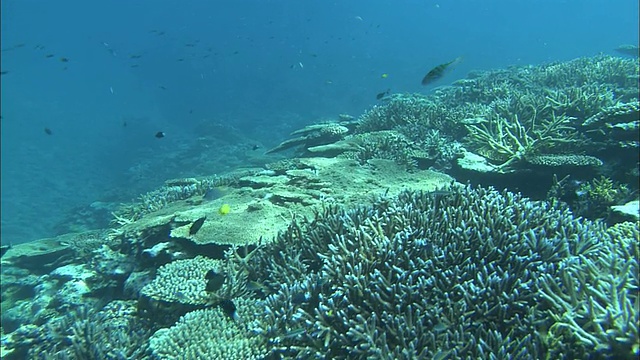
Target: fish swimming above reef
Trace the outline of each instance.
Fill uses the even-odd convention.
[[[438,80],[444,76],[448,70],[461,61],[462,61],[462,57],[458,57],[452,61],[438,65],[430,70],[423,78],[421,84],[424,85],[428,85]]]
[[[155,136],[157,138],[161,138],[165,137],[165,133],[161,131],[160,131],[156,133]]]
[[[214,292],[220,289],[224,283],[225,282],[226,276],[223,274],[218,273],[213,270],[210,270],[206,273],[205,278],[207,281],[205,288],[205,291],[210,292]]]
[[[200,229],[204,223],[206,219],[206,217],[202,217],[193,222],[189,230],[189,235],[195,235]]]
[[[634,45],[621,45],[614,50],[622,54],[638,57],[640,52],[640,48],[638,46]]]
[[[232,300],[223,300],[221,301],[220,301],[218,305],[219,305],[223,312],[233,320],[238,320],[238,316],[236,312],[236,307]]]
[[[387,89],[386,91],[378,93],[376,96],[376,99],[379,100],[383,99],[385,96],[389,95],[390,91],[390,89]]]

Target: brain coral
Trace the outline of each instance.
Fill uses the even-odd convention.
[[[294,224],[263,252],[251,259],[255,277],[274,290],[266,299],[267,313],[260,325],[260,331],[269,341],[271,351],[283,358],[382,359],[453,358],[584,358],[588,355],[629,357],[634,355],[638,324],[637,301],[638,282],[634,278],[608,282],[618,285],[615,300],[599,286],[590,286],[591,292],[573,296],[585,283],[596,281],[593,272],[583,280],[579,272],[565,270],[570,263],[593,261],[607,253],[614,259],[597,268],[603,278],[624,277],[624,269],[637,269],[637,251],[609,252],[616,240],[601,225],[575,219],[569,211],[551,207],[546,203],[530,201],[512,193],[466,187],[448,192],[426,193],[404,192],[397,199],[379,198],[372,206],[346,210],[328,207],[303,224]],[[597,312],[598,326],[588,324],[584,314],[592,303],[602,304],[612,302]],[[622,314],[618,321],[605,321],[608,314]],[[555,289],[557,299],[548,294],[548,289]],[[581,312],[570,312],[571,304]]]

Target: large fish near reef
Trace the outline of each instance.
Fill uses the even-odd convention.
[[[438,65],[429,71],[423,78],[421,84],[426,85],[430,84],[438,80],[443,77],[450,68],[461,61],[463,57],[459,57],[451,61]]]

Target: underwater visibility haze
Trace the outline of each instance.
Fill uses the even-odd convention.
[[[638,1],[595,1],[315,1],[76,1],[6,0],[1,2],[1,133],[2,359],[324,359],[638,358],[639,127]]]

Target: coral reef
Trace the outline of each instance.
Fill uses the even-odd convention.
[[[440,88],[431,96],[411,94],[394,94],[383,104],[375,106],[360,117],[355,133],[365,137],[378,131],[395,130],[408,137],[410,141],[400,142],[393,151],[404,156],[389,156],[382,150],[380,156],[396,159],[402,163],[414,152],[426,154],[432,159],[440,159],[438,169],[448,169],[444,161],[454,162],[463,151],[459,148],[452,151],[448,146],[433,146],[427,135],[436,131],[440,137],[461,141],[466,150],[487,158],[493,167],[486,170],[497,173],[509,173],[531,169],[531,166],[545,165],[539,157],[555,157],[552,167],[563,167],[557,160],[568,160],[576,156],[590,156],[605,162],[611,159],[601,157],[603,149],[637,147],[637,132],[638,64],[632,60],[606,56],[588,57],[566,62],[473,73],[449,87]],[[374,157],[377,151],[370,149],[365,152]],[[444,151],[442,156],[435,155],[433,151]],[[432,162],[423,162],[425,166],[432,166]],[[594,158],[590,165],[597,165]],[[567,166],[576,166],[572,161]]]
[[[323,123],[310,125],[289,134],[297,137],[284,141],[275,147],[267,151],[267,153],[273,153],[296,147],[300,147],[304,151],[315,152],[312,149],[325,145],[334,143],[342,139],[351,132],[357,123],[352,119],[337,122]]]
[[[259,169],[243,169],[221,176],[174,179],[115,211],[111,228],[14,245],[2,256],[2,340],[0,349],[3,359],[266,359],[287,358],[348,359],[485,358],[607,358],[630,359],[639,357],[639,241],[637,197],[638,62],[601,55],[567,62],[473,73],[449,86],[436,89],[432,95],[393,94],[356,119],[344,116],[333,122],[305,126],[271,151],[299,147],[304,157],[281,160]],[[426,169],[435,168],[477,182],[485,181],[524,191],[539,185],[537,180],[554,178],[547,202],[530,200],[521,195],[482,186],[460,185],[452,176]],[[608,214],[623,211],[637,221],[607,227],[604,217],[609,224],[626,220]],[[210,152],[194,154],[193,161],[207,163]],[[229,145],[225,153],[236,151],[245,145]],[[237,131],[215,125],[229,135]],[[214,187],[218,195],[206,195]]]
[[[559,271],[555,275],[542,273],[539,282],[543,290],[541,294],[549,306],[549,313],[555,321],[549,328],[546,338],[551,348],[564,348],[564,351],[572,351],[576,343],[593,354],[607,355],[616,358],[636,358],[640,354],[639,333],[640,326],[638,305],[640,286],[638,260],[640,256],[640,239],[637,223],[620,223],[606,230],[606,234],[600,233],[600,246],[595,246],[580,254],[565,259],[558,264]]]
[[[267,352],[265,344],[261,338],[254,335],[250,330],[250,326],[257,318],[261,308],[255,300],[247,299],[238,299],[235,301],[237,308],[237,319],[235,320],[226,314],[219,308],[204,309],[191,312],[182,317],[174,326],[158,330],[149,340],[149,346],[156,359],[181,359],[185,360],[208,359],[251,360],[263,359]]]
[[[292,224],[287,232],[250,261],[254,270],[252,277],[268,285],[275,292],[266,299],[267,315],[260,325],[262,334],[269,339],[273,352],[285,358],[384,358],[407,359],[426,357],[483,358],[489,355],[514,358],[581,358],[597,350],[600,355],[632,356],[628,345],[634,334],[607,337],[606,341],[594,334],[599,343],[591,344],[572,337],[581,334],[558,324],[558,317],[569,317],[565,308],[554,310],[541,303],[540,291],[555,286],[548,282],[565,276],[563,265],[577,259],[594,261],[620,238],[611,237],[599,225],[574,219],[570,213],[505,192],[499,193],[493,190],[464,188],[432,193],[403,192],[397,200],[381,197],[371,206],[345,210],[328,207],[307,223]],[[638,314],[630,310],[637,305],[637,284],[630,280],[618,284],[617,295],[626,297],[625,319],[637,328]],[[568,329],[569,334],[561,341],[550,343],[544,329]],[[637,259],[624,252],[620,270],[637,268]],[[601,299],[604,304],[612,294],[604,293]]]

